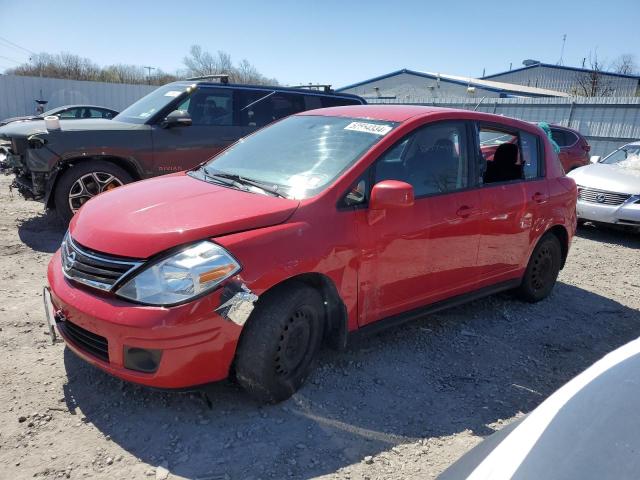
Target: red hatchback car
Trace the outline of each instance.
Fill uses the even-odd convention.
[[[274,402],[287,398],[301,386],[322,343],[345,347],[350,334],[405,321],[448,306],[512,288],[526,301],[538,301],[549,295],[566,258],[576,224],[576,185],[565,175],[549,141],[538,127],[516,120],[483,113],[415,106],[351,106],[316,110],[289,117],[246,137],[197,169],[127,185],[88,201],[73,219],[61,247],[49,264],[45,299],[52,328],[58,330],[71,350],[88,362],[122,379],[160,388],[187,388],[223,379],[233,373],[243,387],[261,401]],[[501,145],[488,163],[481,153],[480,137],[488,133],[516,135],[518,142]]]

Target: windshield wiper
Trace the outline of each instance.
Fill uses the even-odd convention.
[[[276,188],[269,186],[270,184],[243,177],[243,176],[220,171],[209,172],[206,167],[202,169],[208,177],[227,180],[242,186],[251,185],[275,196],[283,198],[288,198],[283,193],[279,192]]]

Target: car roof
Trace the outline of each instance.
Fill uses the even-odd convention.
[[[317,90],[309,88],[301,88],[281,86],[267,85],[241,84],[214,82],[199,80],[190,81],[188,80],[179,80],[181,81],[172,82],[171,84],[183,86],[189,86],[194,84],[213,87],[241,89],[252,90],[256,89],[263,90],[272,90],[281,91],[304,94],[307,95],[316,95],[332,97],[354,98],[363,102],[365,101],[360,96],[348,93],[337,92],[333,90],[326,91],[324,90]]]
[[[403,122],[416,117],[426,117],[438,114],[448,114],[449,119],[455,120],[457,116],[462,119],[483,121],[516,128],[531,127],[530,123],[508,117],[487,113],[461,109],[416,105],[354,105],[326,108],[300,112],[295,115],[320,115],[346,117],[395,122]]]

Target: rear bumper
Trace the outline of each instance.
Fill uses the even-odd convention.
[[[49,263],[48,276],[53,306],[66,320],[90,333],[105,338],[108,344],[108,359],[100,358],[80,343],[76,342],[63,325],[58,324],[58,330],[69,349],[83,359],[108,373],[124,380],[153,387],[175,389],[192,387],[221,380],[227,377],[234,355],[241,327],[213,312],[221,304],[219,291],[188,304],[170,308],[142,306],[120,300],[110,295],[104,295],[76,285],[63,276],[59,250]],[[161,350],[162,354],[157,370],[153,373],[145,373],[132,370],[124,367],[124,352],[126,347]]]
[[[640,227],[640,194],[630,198],[622,204],[617,206],[606,205],[578,200],[577,205],[577,214],[580,219],[604,223],[634,226]]]

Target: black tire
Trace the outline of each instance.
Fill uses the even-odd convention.
[[[130,174],[120,167],[110,162],[102,160],[90,160],[83,161],[67,169],[57,183],[53,193],[54,197],[54,207],[60,219],[66,227],[69,222],[75,213],[71,203],[73,203],[78,208],[91,197],[116,186],[123,185],[134,180]],[[94,174],[97,181],[89,182],[89,187],[93,184],[95,188],[87,190],[86,200],[83,196],[71,199],[72,189],[76,189],[79,181],[84,178],[91,178]],[[113,180],[109,181],[109,176],[113,176]],[[103,180],[105,185],[100,184]]]
[[[235,371],[237,381],[251,396],[263,403],[276,403],[287,399],[300,388],[306,379],[322,343],[325,319],[322,297],[316,290],[302,283],[291,283],[264,295],[258,302],[254,311],[244,328],[236,354]]]
[[[524,274],[521,285],[516,292],[521,299],[533,303],[537,302],[547,297],[552,290],[556,282],[562,263],[562,251],[559,239],[551,233],[547,233],[539,241],[532,254]]]

